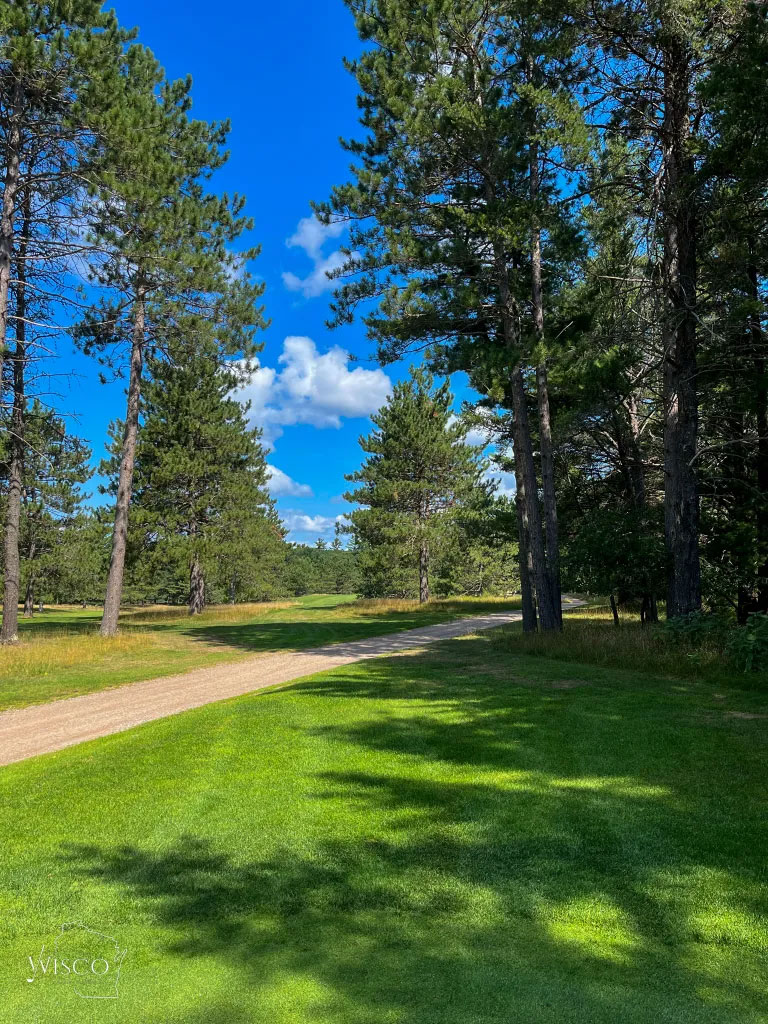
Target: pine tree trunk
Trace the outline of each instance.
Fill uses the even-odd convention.
[[[535,212],[531,239],[532,307],[536,342],[539,347],[537,373],[537,388],[542,476],[542,494],[545,518],[546,548],[546,558],[552,605],[559,624],[562,628],[562,602],[560,572],[559,536],[554,471],[554,465],[547,369],[543,350],[544,334],[544,314],[541,251],[541,232]],[[538,144],[533,142],[530,148],[530,192],[533,205],[538,200],[540,183]]]
[[[14,245],[14,224],[16,208],[16,201],[20,183],[20,171],[21,127],[23,100],[23,88],[19,78],[14,87],[11,112],[7,128],[6,143],[7,160],[2,205],[0,216],[0,381],[1,381],[8,340],[10,282],[13,263]]]
[[[188,604],[188,610],[190,615],[194,615],[202,613],[205,608],[205,580],[202,566],[198,556],[195,552],[190,562],[190,586]]]
[[[640,440],[640,422],[636,396],[632,393],[627,400],[628,441],[627,446],[627,476],[629,501],[642,516],[641,529],[646,531],[647,492]],[[646,588],[642,595],[641,624],[659,622],[656,597],[652,590],[653,582],[646,573],[643,584]]]
[[[5,528],[5,553],[3,613],[0,642],[8,643],[18,641],[18,610],[20,591],[20,562],[19,543],[24,445],[23,439],[24,419],[24,343],[19,339],[14,356],[14,397],[10,436],[10,458]],[[17,321],[17,330],[23,338],[22,321]]]
[[[423,534],[420,541],[419,556],[419,597],[420,603],[424,603],[428,602],[430,598],[429,579],[429,548],[427,538]]]
[[[101,627],[101,636],[114,636],[117,632],[123,584],[128,526],[138,432],[143,354],[145,340],[146,294],[145,286],[139,285],[136,295],[126,417],[123,437],[121,463],[119,474],[110,566]]]
[[[522,602],[522,619],[523,631],[527,633],[535,632],[538,626],[536,606],[532,586],[532,570],[525,497],[525,489],[521,466],[521,461],[517,456],[517,447],[515,447],[515,465],[516,493],[515,500],[518,525],[519,545],[519,562]]]
[[[618,608],[614,594],[610,594],[610,605],[613,617],[614,625],[619,627],[620,623]]]
[[[25,594],[24,609],[24,618],[32,618],[34,614],[33,584],[31,576],[27,581]]]
[[[757,436],[757,461],[756,468],[758,499],[756,521],[757,546],[763,557],[758,573],[756,611],[768,613],[768,363],[766,342],[758,315],[751,316],[750,329],[754,349],[755,405]],[[748,271],[750,286],[750,297],[755,303],[759,302],[758,270],[754,264],[750,264]]]
[[[701,608],[701,593],[699,543],[699,500],[696,467],[698,423],[696,307],[697,260],[695,199],[693,195],[693,162],[688,150],[691,83],[690,55],[681,39],[673,35],[664,54],[664,250],[664,277],[670,312],[665,325],[664,402],[665,530],[669,561],[668,618],[682,615]]]
[[[646,505],[646,493],[645,470],[640,443],[640,421],[635,394],[631,394],[627,401],[627,411],[629,426],[629,478],[631,490],[631,496],[634,506],[639,510],[644,509]]]
[[[528,524],[528,537],[540,624],[543,630],[559,629],[559,616],[553,605],[544,544],[538,494],[538,485],[529,424],[526,391],[521,368],[518,362],[512,372],[510,386],[514,414],[513,429],[513,443],[516,454],[515,458],[520,460],[521,475],[524,486],[524,501]],[[509,285],[506,258],[499,244],[494,241],[494,266],[498,291],[498,308],[505,345],[513,360],[519,356],[519,320]]]
[[[17,261],[16,310],[15,330],[16,342],[13,364],[13,404],[10,435],[10,458],[5,528],[5,543],[3,615],[0,642],[8,643],[18,641],[18,619],[21,567],[19,545],[23,480],[24,448],[26,346],[26,265],[27,244],[31,225],[29,196],[24,200],[24,217]]]
[[[528,416],[526,390],[520,365],[513,370],[511,386],[514,415],[514,446],[520,457],[521,475],[524,487],[524,504],[528,527],[528,540],[531,559],[532,577],[535,588],[540,626],[544,631],[558,629],[560,624],[558,614],[553,605],[543,537],[538,487]]]
[[[542,473],[542,492],[545,516],[546,550],[547,565],[554,610],[557,614],[559,624],[562,628],[562,598],[559,549],[559,531],[554,473],[554,466],[547,370],[544,362],[537,366],[537,383]]]

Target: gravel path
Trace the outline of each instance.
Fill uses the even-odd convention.
[[[187,710],[373,657],[418,648],[437,640],[459,637],[519,620],[522,616],[516,612],[489,614],[353,642],[333,644],[297,652],[277,653],[126,685],[113,689],[17,710],[0,713],[0,765],[5,765],[121,731]],[[575,607],[583,603],[565,598],[566,607]]]

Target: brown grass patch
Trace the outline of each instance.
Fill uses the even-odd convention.
[[[238,621],[262,616],[268,612],[288,609],[296,607],[296,601],[275,601],[233,605],[229,604],[210,606],[200,615],[190,616],[185,607],[167,606],[153,606],[129,608],[121,612],[120,621],[126,625],[140,625],[161,622],[174,622],[217,623]]]

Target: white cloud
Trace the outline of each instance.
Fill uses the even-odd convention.
[[[466,435],[466,443],[470,445],[484,448],[491,443],[487,434],[484,430],[477,428],[471,428]]]
[[[270,493],[274,496],[309,497],[313,497],[313,492],[311,487],[307,485],[298,483],[277,467],[271,465],[267,465],[268,481],[268,486]]]
[[[510,497],[514,497],[516,490],[515,474],[497,469],[490,469],[484,474],[484,479],[492,481],[495,485],[495,493],[497,496]]]
[[[336,345],[321,355],[312,338],[292,336],[285,339],[282,353],[278,361],[281,368],[257,367],[248,382],[235,393],[240,402],[251,401],[251,410],[249,416],[254,425],[262,427],[265,441],[270,446],[282,433],[285,426],[302,423],[321,428],[339,428],[344,417],[365,417],[381,408],[391,391],[391,381],[382,369],[369,370],[358,366],[350,370],[348,352]]]
[[[484,448],[494,442],[488,431],[480,426],[473,426],[466,434],[465,441],[468,445]],[[460,417],[455,414],[451,414],[448,421],[448,425],[451,426],[459,421]]]
[[[334,288],[334,281],[327,275],[342,267],[349,257],[339,250],[335,250],[329,255],[324,255],[322,249],[327,239],[337,237],[344,231],[344,224],[336,221],[324,226],[314,215],[299,221],[296,232],[286,240],[287,247],[300,247],[314,263],[313,269],[306,277],[302,278],[291,272],[283,272],[282,277],[285,287],[290,291],[302,292],[305,298],[317,297],[325,291]],[[351,258],[358,259],[360,254],[352,253]]]
[[[288,539],[292,541],[306,540],[308,535],[314,538],[321,536],[327,539],[334,535],[337,522],[341,522],[345,516],[330,517],[321,515],[310,515],[293,510],[288,510],[279,514],[288,532]]]
[[[301,291],[305,298],[317,297],[325,291],[334,288],[334,281],[328,275],[343,266],[347,260],[347,256],[340,251],[336,251],[327,257],[322,257],[315,261],[314,269],[307,277],[302,279],[289,271],[282,274],[283,283],[289,291]]]
[[[286,240],[287,247],[298,247],[303,249],[310,258],[317,259],[326,240],[330,238],[335,238],[341,235],[344,229],[344,224],[339,220],[326,225],[321,223],[314,214],[309,217],[303,218],[299,221],[296,232]]]

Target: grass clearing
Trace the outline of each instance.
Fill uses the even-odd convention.
[[[0,1002],[6,1024],[75,1024],[96,1019],[123,1024],[558,1024],[758,1024],[768,1013],[768,820],[768,721],[768,695],[507,651],[488,636],[444,642],[423,651],[330,671],[285,688],[208,707],[9,768],[0,773],[4,847],[0,867]],[[29,962],[69,920],[111,936],[127,951],[117,999],[94,1003],[76,996],[69,978],[48,976],[27,984]]]
[[[478,614],[518,607],[515,599],[438,600],[421,607],[417,602],[358,602],[353,595],[310,595],[294,601],[214,607],[191,619],[183,608],[154,607],[128,609],[121,614],[121,634],[114,638],[99,637],[100,609],[55,608],[21,622],[22,644],[0,648],[0,710],[35,704],[269,652],[298,650],[330,643],[356,640]]]

